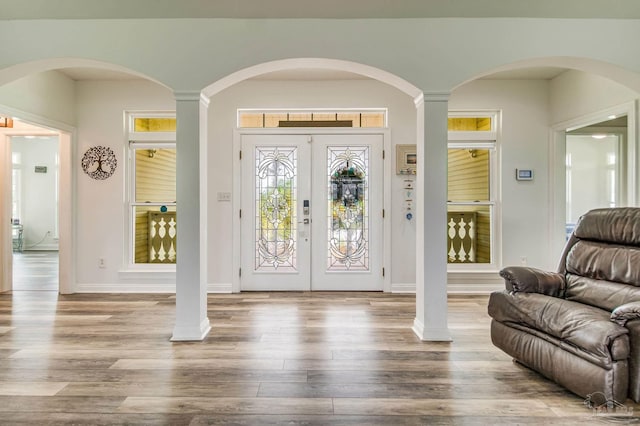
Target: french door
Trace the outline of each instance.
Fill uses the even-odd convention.
[[[383,231],[382,213],[383,203],[383,172],[382,162],[383,134],[352,134],[292,134],[241,134],[242,166],[241,207],[241,290],[290,290],[297,291],[320,290],[339,290],[366,291],[383,289],[382,267]]]

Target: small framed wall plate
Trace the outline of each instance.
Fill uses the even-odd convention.
[[[533,170],[529,169],[516,169],[516,180],[521,181],[529,181],[533,180]]]
[[[401,175],[415,175],[417,166],[417,149],[415,144],[397,144],[396,147],[396,174]]]

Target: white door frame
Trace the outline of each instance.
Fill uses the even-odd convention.
[[[549,151],[549,180],[550,184],[549,199],[549,256],[549,264],[553,265],[559,257],[565,243],[564,235],[566,212],[566,166],[565,162],[566,152],[566,132],[575,129],[587,126],[608,120],[611,115],[627,115],[626,160],[626,194],[624,194],[627,206],[637,206],[640,199],[640,186],[636,183],[639,176],[640,159],[637,157],[640,153],[637,136],[638,114],[638,101],[632,101],[626,103],[588,114],[555,124],[551,128],[551,133]]]
[[[0,106],[0,113],[11,117],[15,117],[34,125],[51,129],[59,132],[59,187],[58,214],[59,250],[58,293],[67,294],[75,292],[76,284],[74,261],[76,257],[75,248],[75,188],[74,149],[76,137],[76,129],[64,123],[8,107]],[[0,233],[1,242],[0,247],[1,276],[2,280],[0,292],[11,291],[13,286],[12,279],[12,236],[10,219],[11,215],[11,207],[0,209],[0,219],[2,226]],[[5,170],[9,170],[8,181],[5,177],[7,173],[0,179],[3,183],[0,187],[0,197],[4,206],[10,206],[12,197],[11,188],[11,178],[12,162],[9,138],[13,135],[8,131],[2,150],[3,154],[0,158]]]
[[[235,129],[233,137],[233,187],[232,206],[233,222],[232,235],[233,241],[232,292],[237,293],[241,291],[240,283],[241,251],[241,222],[240,218],[241,200],[241,186],[242,166],[240,158],[242,135],[275,135],[279,134],[288,135],[338,135],[342,134],[351,135],[361,134],[366,135],[382,135],[384,156],[383,163],[383,177],[384,185],[383,208],[386,213],[383,223],[382,261],[385,272],[383,279],[383,292],[391,292],[391,283],[390,279],[391,273],[390,267],[391,263],[390,249],[391,234],[390,229],[391,220],[390,216],[391,206],[390,202],[391,196],[391,139],[389,129],[383,128],[279,128],[268,129],[260,128],[258,129]]]

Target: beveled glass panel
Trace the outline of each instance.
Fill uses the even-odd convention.
[[[453,202],[484,201],[488,201],[490,196],[490,149],[471,149],[463,148],[461,149],[448,149],[448,200]]]
[[[296,210],[297,180],[297,149],[293,147],[256,147],[255,156],[256,161],[255,214],[255,271],[271,272],[296,271],[296,240],[297,216]]]
[[[328,216],[328,271],[369,271],[369,218],[368,214],[369,206],[369,147],[351,147],[331,146],[327,148],[328,159],[328,202],[327,206]]]
[[[157,118],[149,117],[145,118],[139,117],[134,119],[134,132],[176,132],[176,118],[172,117],[155,117]]]
[[[491,222],[492,206],[488,205],[473,205],[452,205],[448,206],[447,229],[447,253],[448,263],[491,263]]]
[[[491,117],[449,117],[448,120],[448,131],[492,131],[492,121]]]

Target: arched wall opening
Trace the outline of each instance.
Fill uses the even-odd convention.
[[[271,75],[275,73],[296,71],[304,74],[307,70],[315,73],[319,70],[334,71],[349,73],[365,77],[370,83],[384,86],[388,92],[393,92],[405,102],[406,111],[416,118],[411,120],[412,126],[411,137],[401,142],[423,146],[425,138],[424,132],[425,118],[424,97],[421,89],[385,71],[364,65],[350,62],[328,59],[315,59],[303,58],[271,62],[244,69],[220,80],[204,89],[202,93],[209,103],[209,108],[214,108],[219,104],[225,104],[226,98],[217,98],[235,86],[254,79],[266,74]],[[417,316],[421,317],[418,322],[420,326],[417,332],[421,337],[437,340],[450,340],[445,325],[443,328],[441,322],[446,323],[446,303],[439,303],[441,299],[446,299],[445,284],[444,280],[429,277],[440,284],[427,287],[421,282],[413,285],[414,290],[418,286],[416,301]],[[446,107],[446,96],[438,92],[437,97],[438,108]],[[314,105],[312,98],[305,105],[304,101],[291,106],[312,108],[324,105]],[[327,85],[335,84],[356,85],[360,83],[327,81]],[[240,228],[239,221],[235,219],[236,215],[233,213],[228,216],[233,220],[234,228]],[[223,119],[233,122],[235,128],[235,117],[227,115]],[[439,246],[440,241],[436,239],[425,243]],[[436,201],[433,205],[443,209],[445,204]],[[238,175],[237,168],[227,175],[232,175],[237,179]],[[384,99],[380,97],[378,107],[384,107]],[[412,257],[416,258],[416,252],[424,252],[424,249],[420,248],[414,252]],[[209,123],[215,122],[215,116],[209,116]],[[445,271],[446,265],[439,263],[438,267]],[[239,234],[233,236],[234,243],[239,240]],[[423,315],[428,312],[429,320],[425,321]],[[444,274],[425,274],[439,277],[445,275]],[[427,325],[428,332],[423,333],[425,322]],[[338,105],[332,105],[337,108],[344,105],[337,101]],[[201,144],[206,144],[210,141],[201,139]],[[237,194],[240,192],[237,188],[232,194]],[[416,269],[416,261],[410,269]],[[229,134],[231,129],[227,129],[227,142]],[[281,108],[286,108],[291,105],[281,105]],[[434,156],[428,161],[437,161]],[[439,251],[444,252],[444,243]],[[233,290],[237,291],[239,287],[234,285]],[[438,145],[444,144],[436,143],[434,138],[432,143]],[[230,154],[223,158],[233,158]],[[250,106],[260,108],[259,104]],[[415,235],[416,231],[414,228],[411,234]],[[420,171],[417,180],[421,180]],[[204,146],[199,151],[205,152]],[[419,187],[424,188],[423,184],[418,184]],[[418,213],[417,222],[421,220]],[[209,171],[217,168],[209,167]],[[213,189],[209,194],[216,193]],[[210,205],[217,201],[211,200]],[[213,179],[208,179],[210,185]],[[229,223],[223,220],[219,223]],[[274,92],[275,97],[279,94]],[[412,245],[408,242],[407,247]],[[392,290],[385,287],[387,291]],[[420,164],[423,160],[418,160]],[[423,210],[418,210],[424,214]],[[235,206],[232,211],[235,212]],[[395,174],[391,175],[396,178]],[[396,198],[400,195],[396,194]]]
[[[209,228],[208,255],[210,268],[208,285],[209,291],[224,292],[241,291],[238,276],[239,264],[229,267],[240,256],[229,251],[220,252],[218,241],[234,241],[234,250],[239,250],[240,238],[234,231],[240,226],[237,222],[239,206],[235,204],[238,199],[238,164],[233,165],[238,155],[230,137],[236,129],[236,113],[238,108],[261,109],[341,109],[386,108],[389,118],[390,148],[385,151],[392,165],[385,173],[386,197],[397,199],[401,192],[402,178],[395,174],[394,149],[396,144],[415,144],[419,134],[415,98],[421,99],[420,89],[383,71],[359,64],[342,61],[319,59],[294,59],[263,64],[239,72],[213,84],[202,92],[210,101],[208,109],[208,145]],[[396,254],[393,259],[389,253],[385,266],[385,290],[399,292],[415,288],[415,224],[405,220],[401,204],[386,209],[394,236],[385,238],[385,244],[394,248],[386,251]],[[218,202],[218,193],[230,192],[232,203]],[[228,225],[231,221],[234,225],[233,231]]]
[[[55,130],[59,135],[58,225],[59,261],[59,293],[72,293],[83,290],[77,286],[79,276],[86,282],[88,265],[97,266],[95,259],[81,259],[87,251],[87,244],[99,250],[104,240],[100,237],[91,238],[83,227],[100,230],[100,224],[92,222],[93,211],[87,211],[87,206],[94,202],[87,199],[87,192],[104,195],[105,186],[112,186],[117,199],[104,206],[103,210],[114,216],[122,213],[118,199],[122,197],[122,179],[125,166],[122,131],[122,109],[117,112],[112,122],[98,125],[94,131],[87,132],[84,123],[88,118],[87,108],[79,106],[92,82],[102,79],[135,86],[139,80],[167,91],[165,109],[175,110],[175,101],[172,94],[165,85],[146,77],[135,71],[117,65],[91,60],[75,58],[57,58],[20,64],[0,71],[0,115],[14,117],[41,127]],[[91,189],[87,187],[86,177],[79,168],[82,150],[95,145],[112,145],[120,163],[119,169],[111,179]],[[2,291],[11,291],[11,264],[12,258],[11,237],[3,225],[2,236],[1,271],[3,279]],[[11,196],[10,179],[5,179],[2,188],[3,201]],[[108,258],[108,269],[118,270],[121,264],[120,259]],[[2,164],[11,170],[11,152]],[[3,209],[2,215],[8,217],[2,223],[8,223],[11,213]],[[108,90],[100,94],[97,96],[109,97]],[[101,253],[96,256],[105,257],[110,253]],[[93,118],[99,119],[101,114],[95,114]],[[115,131],[115,136],[108,134]]]
[[[637,205],[637,188],[633,188],[637,179],[637,101],[639,97],[640,75],[607,63],[589,58],[545,57],[522,61],[494,68],[458,85],[452,90],[449,107],[453,110],[480,106],[500,110],[503,118],[500,139],[501,157],[497,172],[500,185],[497,203],[502,211],[502,219],[499,223],[503,255],[502,266],[526,264],[550,270],[555,270],[565,239],[565,207],[566,203],[565,134],[568,129],[604,120],[613,115],[628,115],[627,179],[629,186],[627,205]],[[516,181],[515,169],[532,169],[535,176],[534,181]]]

